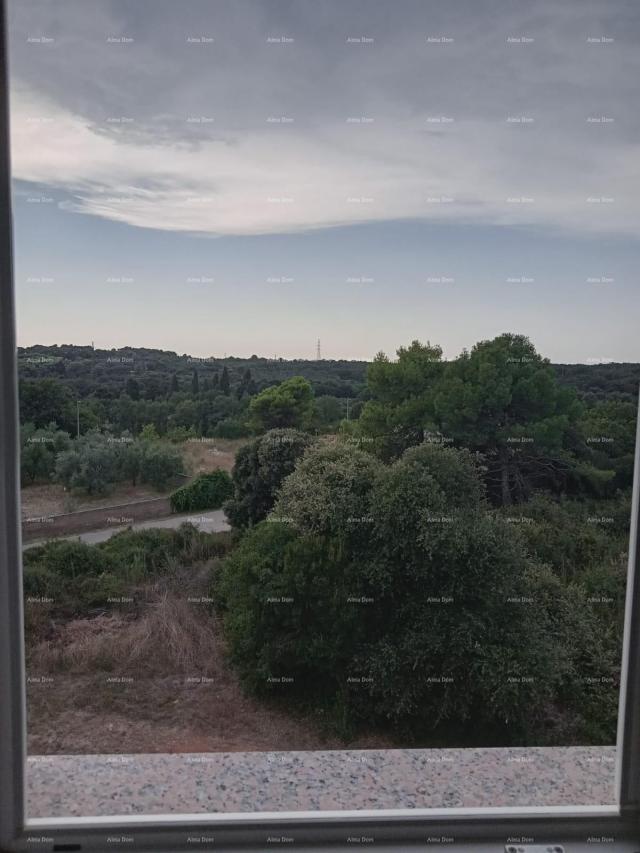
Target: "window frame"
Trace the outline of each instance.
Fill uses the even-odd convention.
[[[571,844],[571,850],[586,849],[589,836],[614,838],[607,846],[622,851],[634,851],[640,838],[640,655],[631,655],[631,649],[640,649],[640,602],[638,534],[640,522],[640,417],[637,425],[617,743],[616,790],[618,806],[580,807],[414,809],[374,811],[141,816],[31,819],[25,816],[26,714],[21,548],[18,395],[9,144],[9,92],[6,1],[0,0],[0,688],[0,850],[101,849],[114,846],[106,838],[126,834],[138,846],[155,850],[193,849],[186,836],[215,835],[215,848],[265,845],[267,835],[286,835],[294,840],[287,847],[293,850],[302,845],[348,849],[347,836],[372,836],[377,847],[392,844],[394,850],[407,849],[429,836],[448,836],[447,849],[454,851],[473,844],[474,850],[505,843],[510,836],[527,836],[536,843]]]

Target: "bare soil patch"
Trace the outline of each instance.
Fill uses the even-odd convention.
[[[207,473],[219,469],[225,470],[230,473],[234,465],[237,452],[249,439],[208,439],[197,439],[189,440],[182,445],[188,473],[194,476],[201,473]]]

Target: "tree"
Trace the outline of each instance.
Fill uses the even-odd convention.
[[[140,390],[139,385],[135,377],[131,376],[126,380],[125,392],[132,400],[136,401],[140,399]]]
[[[191,391],[193,395],[199,394],[199,381],[198,372],[194,368],[192,376]]]
[[[69,389],[58,380],[50,378],[40,380],[27,379],[20,382],[20,417],[22,423],[31,422],[38,428],[46,428],[49,424],[54,423],[59,427],[71,429],[75,418],[69,424],[69,409],[73,402],[73,397]]]
[[[125,479],[130,480],[134,485],[138,482],[148,483],[158,490],[163,490],[173,478],[183,470],[182,456],[175,448],[154,440],[133,441],[126,435],[116,439],[96,433],[91,433],[73,442],[70,448],[59,453],[56,458],[55,479],[69,488],[83,490],[90,494],[104,494],[116,483]]]
[[[535,486],[558,487],[565,483],[571,469],[572,451],[578,449],[579,439],[576,426],[582,407],[573,391],[560,385],[548,360],[542,358],[528,339],[521,335],[504,334],[492,340],[480,342],[447,366],[434,397],[434,410],[437,423],[443,434],[458,443],[485,454],[488,466],[488,482],[503,505],[527,498]]]
[[[170,389],[170,394],[177,393],[179,390],[179,385],[177,376],[176,372],[172,374]]]
[[[107,443],[101,436],[92,434],[75,441],[72,448],[57,455],[55,476],[56,480],[69,488],[85,490],[89,495],[106,493],[117,480],[119,473],[119,461],[116,445]]]
[[[251,372],[248,367],[244,372],[240,383],[236,392],[237,399],[239,400],[246,394],[250,394],[252,388],[255,388],[255,384],[252,379]]]
[[[232,659],[247,689],[268,696],[284,672],[291,679],[288,697],[304,708],[315,708],[349,732],[359,725],[377,725],[415,742],[451,740],[494,737],[494,742],[541,738],[546,708],[568,709],[569,720],[585,697],[584,678],[597,671],[602,650],[592,610],[579,587],[566,592],[552,575],[532,562],[516,530],[487,505],[476,457],[468,451],[427,444],[411,449],[390,466],[350,445],[312,447],[283,484],[271,515],[248,532],[223,565],[218,588]],[[576,687],[577,704],[565,694],[567,681]],[[538,606],[536,595],[544,590],[543,605]],[[569,628],[560,616],[571,613]]]
[[[428,342],[425,346],[415,339],[408,348],[402,347],[397,350],[397,360],[392,363],[384,353],[379,352],[368,369],[367,376],[368,391],[373,399],[365,403],[355,430],[357,434],[373,438],[376,446],[385,458],[395,458],[408,447],[420,443],[428,432],[434,430],[434,393],[444,368],[441,348]]]
[[[225,511],[232,526],[239,528],[249,527],[264,519],[273,506],[276,494],[285,477],[292,473],[297,463],[311,443],[311,438],[306,434],[292,429],[279,429],[270,431],[241,448],[238,452],[232,474],[234,493],[231,499],[225,506]]]
[[[212,381],[212,389],[215,390],[219,388],[220,381],[218,372],[217,370],[214,374]]]
[[[615,400],[594,403],[586,409],[580,423],[583,439],[592,452],[596,466],[602,469],[615,471],[615,476],[610,483],[610,490],[631,487],[633,480],[633,475],[636,435],[637,405],[630,402]]]
[[[126,442],[119,446],[118,456],[119,470],[119,478],[129,480],[133,486],[136,486],[140,478],[143,453],[143,446],[141,442]],[[148,425],[145,429],[148,429]]]
[[[344,408],[340,399],[336,397],[327,395],[316,398],[316,409],[319,423],[325,427],[335,427],[344,415]]]
[[[156,427],[154,423],[149,423],[144,425],[139,435],[140,440],[145,441],[156,441],[160,438]]]
[[[220,390],[227,396],[230,394],[230,383],[228,370],[226,364],[223,368],[219,383]]]
[[[20,456],[21,468],[21,480],[23,484],[38,482],[49,482],[53,476],[55,469],[56,455],[70,447],[71,442],[68,434],[57,429],[56,424],[51,424],[47,429],[36,429],[33,424],[25,424],[21,429],[21,452]]]
[[[314,396],[310,383],[302,377],[297,376],[287,380],[278,385],[267,388],[251,399],[249,407],[249,412],[253,427],[258,431],[262,431],[280,427],[303,429],[310,426],[314,411]]]
[[[148,483],[158,490],[164,490],[172,479],[181,473],[183,468],[182,456],[175,448],[158,443],[148,443],[143,449],[140,467],[140,476],[142,481]]]

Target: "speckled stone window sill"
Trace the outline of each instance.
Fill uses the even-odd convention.
[[[468,807],[590,805],[613,805],[614,799],[615,747],[323,751],[309,752],[32,756],[27,761],[27,801],[29,817],[95,816],[149,814]]]

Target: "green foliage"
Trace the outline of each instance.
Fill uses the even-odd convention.
[[[135,441],[130,437],[124,436],[118,438],[92,433],[71,443],[70,447],[57,455],[55,465],[55,480],[69,488],[82,490],[90,494],[105,494],[117,481],[130,480],[134,485],[138,482],[147,483],[162,491],[182,470],[182,456],[177,450],[161,442],[149,440]]]
[[[330,444],[316,447],[306,454],[297,465],[294,471],[282,484],[274,511],[274,517],[284,519],[302,532],[322,535],[339,534],[352,538],[363,530],[368,538],[373,519],[373,484],[384,469],[383,465],[374,457],[356,448],[341,444]]]
[[[326,430],[337,428],[340,421],[344,416],[345,412],[345,408],[344,401],[337,397],[326,395],[316,398],[315,404],[317,421],[319,426]]]
[[[574,392],[559,385],[550,362],[541,358],[527,337],[505,333],[491,341],[483,341],[448,364],[434,399],[435,414],[440,430],[456,442],[485,453],[488,464],[488,479],[493,492],[503,504],[526,499],[534,486],[544,485],[557,488],[565,484],[576,436],[575,423],[583,410]]]
[[[288,678],[286,696],[308,708],[321,706],[339,725],[378,724],[418,741],[431,739],[436,733],[470,731],[500,731],[502,737],[552,737],[547,709],[568,704],[562,685],[568,676],[578,685],[598,668],[602,650],[593,635],[594,619],[581,588],[564,589],[548,570],[538,568],[528,557],[517,530],[488,508],[476,459],[468,452],[427,444],[410,450],[390,466],[351,446],[312,448],[284,482],[273,514],[246,534],[224,564],[219,583],[232,656],[248,689],[262,694],[282,695],[282,677]],[[572,614],[568,627],[556,623],[559,611]],[[553,590],[544,606],[540,602],[540,587]]]
[[[125,393],[133,400],[139,400],[140,396],[140,388],[136,378],[132,376],[127,379],[125,387]]]
[[[214,436],[219,438],[234,439],[247,437],[249,434],[249,430],[245,423],[237,419],[229,418],[219,422],[214,431]]]
[[[56,424],[51,424],[46,428],[36,428],[31,422],[23,426],[21,430],[21,481],[23,485],[49,481],[54,474],[57,454],[66,450],[70,447],[71,441],[68,434],[57,429]]]
[[[408,447],[420,443],[426,434],[434,429],[434,393],[444,367],[441,361],[442,351],[440,347],[413,341],[408,348],[402,347],[397,350],[397,361],[391,362],[383,352],[377,354],[367,373],[368,388],[373,399],[364,404],[359,420],[358,434],[374,437],[376,448],[384,458],[395,458]]]
[[[184,426],[176,426],[167,430],[165,438],[175,444],[181,444],[190,439],[196,437],[195,430],[191,427],[188,428]]]
[[[222,392],[225,396],[228,396],[230,392],[230,381],[228,369],[226,365],[223,368],[219,383],[219,387]]]
[[[51,378],[43,379],[26,379],[20,382],[20,418],[22,423],[32,422],[36,428],[46,428],[52,423],[63,429],[72,430],[74,420],[69,418],[69,412],[73,399],[70,389],[57,379]]]
[[[143,426],[139,436],[140,440],[145,441],[155,441],[159,439],[159,435],[155,424],[151,423]]]
[[[211,473],[201,474],[192,482],[173,493],[170,497],[172,512],[187,512],[199,510],[220,508],[233,492],[233,484],[230,476],[225,470],[217,470]]]
[[[137,585],[157,576],[174,570],[177,564],[189,565],[195,562],[226,554],[230,546],[229,534],[213,534],[201,533],[191,525],[185,524],[176,530],[159,530],[125,531],[98,545],[88,545],[78,541],[54,540],[42,546],[26,550],[23,557],[24,573],[24,592],[26,599],[35,598],[47,608],[51,618],[68,618],[78,614],[85,618],[88,608],[127,605]]]
[[[142,482],[149,483],[155,490],[164,490],[175,477],[182,472],[183,468],[182,456],[178,450],[167,446],[159,442],[143,443],[140,467],[140,478]]]
[[[70,449],[57,455],[55,477],[56,481],[72,489],[81,489],[92,495],[106,493],[119,478],[120,469],[118,448],[115,444],[107,442],[102,436],[92,434],[76,441]]]
[[[636,434],[637,407],[635,403],[613,400],[593,404],[586,409],[580,423],[584,439],[591,450],[594,458],[594,463],[598,468],[613,471],[613,476],[610,480],[610,493],[617,488],[627,488],[632,485]]]
[[[254,427],[258,432],[276,428],[304,428],[310,426],[314,410],[313,391],[309,382],[302,377],[294,377],[283,382],[279,385],[268,388],[253,397],[249,406],[250,417]]]
[[[507,522],[517,527],[531,554],[538,560],[552,567],[558,576],[566,580],[583,580],[585,573],[593,567],[614,561],[627,551],[630,513],[630,499],[621,496],[616,503],[610,500],[588,502],[568,499],[556,500],[540,493],[516,510],[512,507],[502,509],[501,513]]]
[[[272,509],[277,491],[285,477],[292,473],[297,462],[311,443],[310,437],[304,433],[294,430],[281,429],[270,431],[242,447],[237,454],[232,476],[234,489],[234,496],[225,506],[226,514],[233,527],[242,528],[253,525],[265,518],[268,512]]]

